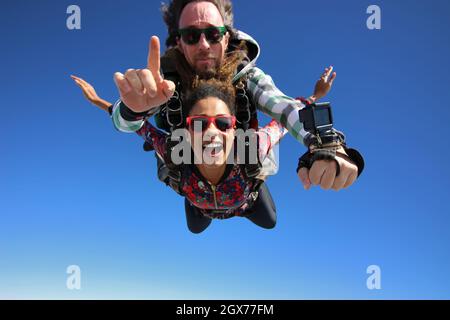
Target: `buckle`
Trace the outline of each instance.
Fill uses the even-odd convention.
[[[182,105],[178,91],[175,91],[173,95],[166,104],[166,116],[167,122],[170,126],[172,130],[175,127],[179,127],[181,126],[183,122]],[[176,118],[178,118],[178,119],[178,123],[174,123],[172,120]],[[173,120],[176,122],[177,120]]]

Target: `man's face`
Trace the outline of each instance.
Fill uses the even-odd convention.
[[[195,44],[190,45],[186,43],[179,37],[177,43],[179,48],[183,53],[187,61],[194,69],[197,74],[203,77],[208,78],[214,75],[222,62],[228,45],[229,35],[227,32],[220,43],[212,44],[207,41],[205,34],[201,34],[199,42]],[[201,1],[203,2],[190,2],[183,10],[180,18],[179,29],[192,28],[204,29],[213,26],[221,27],[224,26],[224,21],[217,7],[211,2]]]

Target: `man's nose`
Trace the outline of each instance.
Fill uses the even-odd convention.
[[[208,50],[210,47],[210,45],[206,38],[205,34],[203,32],[200,37],[198,45],[199,49],[204,50]]]

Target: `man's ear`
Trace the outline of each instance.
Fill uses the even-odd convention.
[[[177,45],[176,47],[182,54],[183,52],[183,50],[182,50],[180,38],[177,37],[176,40]]]
[[[228,49],[230,35],[229,32],[226,32],[225,37],[225,49]]]

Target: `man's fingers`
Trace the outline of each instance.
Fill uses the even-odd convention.
[[[325,81],[326,82],[328,81],[333,70],[333,66],[328,66],[330,67],[325,68],[324,73],[322,75],[321,79]]]
[[[328,71],[328,68],[326,68],[323,73],[321,77],[322,80],[326,80],[327,75]]]
[[[331,76],[331,78],[329,80],[329,84],[332,85],[337,75],[335,71]]]
[[[310,189],[311,185],[311,182],[309,178],[309,171],[308,169],[303,167],[303,168],[300,169],[298,173],[298,176],[301,181],[303,185],[305,190],[306,190]]]
[[[74,80],[74,81],[78,87],[79,86],[81,89],[85,89],[84,88],[83,84],[78,81],[79,80]]]
[[[114,75],[114,80],[118,89],[119,89],[121,97],[122,96],[123,96],[130,92],[132,89],[130,85],[125,77],[122,73],[116,72]]]
[[[143,86],[146,90],[146,93],[152,98],[156,96],[157,92],[157,85],[154,79],[153,75],[149,69],[142,69],[137,72],[137,74]]]
[[[158,37],[156,36],[152,36],[149,43],[149,51],[147,61],[147,68],[151,71],[156,82],[158,83],[162,82],[162,78],[160,74],[160,42]]]
[[[327,72],[327,77],[329,77],[333,71],[333,66],[331,66],[326,69],[328,69]]]
[[[79,79],[73,78],[73,79],[77,86],[78,86],[82,89],[84,90],[86,89],[85,86]]]
[[[79,82],[83,84],[88,84],[85,80],[79,77],[72,75],[71,74],[71,78],[74,80]]]

